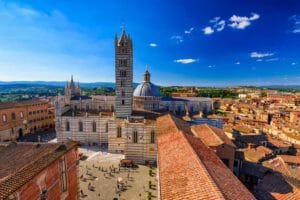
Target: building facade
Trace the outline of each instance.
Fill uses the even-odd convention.
[[[0,103],[0,117],[1,115],[0,124],[0,141],[16,140],[17,138],[21,137],[26,134],[31,133],[38,131],[43,131],[54,127],[54,110],[52,110],[51,106],[48,100],[33,100],[29,101],[25,101],[13,103]]]
[[[68,94],[64,96],[58,96],[55,101],[56,113],[56,129],[58,141],[62,142],[70,140],[74,140],[84,144],[107,146],[110,153],[124,153],[125,157],[140,163],[156,162],[157,149],[156,144],[156,119],[162,112],[173,112],[183,116],[186,112],[195,113],[205,111],[211,112],[213,103],[211,99],[207,98],[188,97],[182,98],[169,98],[165,99],[161,97],[159,87],[151,83],[150,74],[148,70],[145,72],[142,83],[133,91],[133,43],[131,37],[123,30],[120,37],[115,37],[115,70],[116,96],[86,96],[81,94],[79,85],[77,91],[70,88],[73,81],[66,88]]]

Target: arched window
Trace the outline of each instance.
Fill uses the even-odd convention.
[[[112,104],[111,106],[111,112],[115,111],[114,110],[114,106]]]
[[[66,123],[66,131],[70,131],[70,122],[68,120]]]
[[[123,87],[125,86],[125,80],[121,80],[120,84],[122,88]]]
[[[125,105],[125,100],[122,100],[122,105]]]
[[[151,132],[150,139],[150,143],[154,144],[155,142],[155,132],[153,129]]]
[[[97,132],[96,131],[97,126],[95,121],[93,121],[92,126],[92,127],[93,132]]]
[[[125,94],[125,92],[126,91],[122,90],[121,94],[124,98]]]
[[[16,119],[16,116],[14,112],[12,113],[11,114],[11,119],[14,120]]]
[[[83,130],[83,123],[80,121],[78,124],[79,127],[79,131],[82,132]]]
[[[7,121],[7,117],[6,114],[3,114],[2,117],[2,121],[5,122]]]
[[[118,138],[122,137],[122,130],[121,126],[118,126],[117,129],[117,136]]]
[[[137,130],[134,130],[133,135],[133,143],[138,143],[138,134]]]
[[[90,110],[89,109],[89,105],[87,103],[86,107],[86,111]]]

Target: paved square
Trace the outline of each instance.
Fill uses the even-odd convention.
[[[152,167],[141,165],[134,169],[123,168],[121,167],[119,171],[119,161],[125,157],[121,154],[111,154],[104,151],[100,151],[99,148],[93,147],[84,147],[79,149],[79,151],[88,157],[85,161],[80,161],[80,171],[79,175],[81,199],[102,200],[113,200],[115,197],[119,200],[140,200],[157,199],[157,172],[156,167]]]

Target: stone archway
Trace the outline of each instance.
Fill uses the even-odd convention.
[[[18,134],[19,138],[23,137],[23,129],[21,127],[18,131]]]

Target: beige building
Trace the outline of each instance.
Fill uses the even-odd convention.
[[[116,96],[88,96],[82,95],[79,84],[75,86],[72,77],[70,85],[68,83],[65,89],[66,96],[58,96],[55,101],[56,113],[56,128],[58,141],[63,142],[69,140],[74,140],[84,144],[95,145],[100,145],[104,147],[108,147],[108,151],[112,153],[124,153],[125,157],[140,163],[156,162],[157,151],[156,138],[156,118],[163,112],[170,111],[184,116],[185,112],[194,113],[201,111],[210,112],[213,104],[212,100],[208,98],[187,97],[181,98],[169,98],[165,99],[160,96],[160,91],[159,87],[151,83],[149,70],[146,70],[143,81],[133,92],[133,51],[132,40],[128,34],[123,30],[121,36],[115,38],[115,68],[116,90]]]

